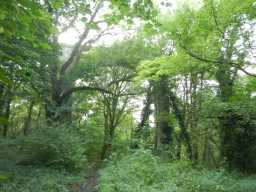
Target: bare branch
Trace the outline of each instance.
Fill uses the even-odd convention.
[[[237,69],[241,71],[247,75],[254,77],[256,77],[256,74],[253,74],[249,72],[241,67],[237,66],[235,66]]]
[[[81,51],[79,51],[83,43],[83,42],[87,37],[90,31],[90,26],[86,27],[84,31],[80,37],[78,41],[74,46],[70,56],[64,64],[62,65],[61,70],[61,74],[64,74],[65,72],[68,68],[74,61],[78,55],[79,54],[81,54]],[[99,11],[104,0],[101,0],[97,5],[94,11],[89,20],[88,24],[91,24],[94,20],[98,12]]]
[[[83,44],[79,49],[77,54],[76,55],[73,59],[73,62],[71,63],[77,63],[80,59],[83,51],[84,52],[88,51],[92,48],[92,44],[99,40],[102,37],[109,34],[110,33],[103,33],[106,31],[104,31],[100,32],[95,38],[89,40],[84,43]]]
[[[74,17],[73,15],[73,17],[67,25],[66,25],[61,29],[60,30],[59,34],[66,32],[68,29],[74,26],[76,19],[77,21],[78,15],[78,11]]]

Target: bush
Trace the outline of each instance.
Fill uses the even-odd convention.
[[[16,168],[11,174],[11,178],[10,176],[8,180],[1,181],[0,179],[0,191],[3,192],[71,192],[71,187],[73,183],[78,183],[82,182],[82,177],[80,176],[75,176],[62,170],[56,170],[44,168],[28,167],[22,167],[24,168],[18,167],[20,168]]]
[[[228,164],[231,168],[236,169],[242,172],[247,173],[256,173],[256,118],[255,102],[242,101],[244,102],[241,102],[227,105],[224,109],[222,113],[222,118],[221,120],[223,125],[222,136],[222,150]]]
[[[127,156],[118,162],[109,163],[107,167],[101,171],[101,175],[98,187],[100,192],[160,192],[158,191],[165,192],[256,192],[256,178],[251,177],[247,178],[242,178],[234,174],[230,174],[223,170],[198,170],[192,167],[189,162],[185,162],[161,163],[159,159],[148,152],[140,151]]]
[[[49,166],[57,166],[64,167],[70,170],[77,170],[84,167],[86,161],[85,154],[85,144],[78,130],[73,127],[58,127],[54,128],[48,128],[40,129],[36,131],[32,134],[25,138],[22,146],[22,150],[26,155],[19,160],[19,164],[37,164]]]

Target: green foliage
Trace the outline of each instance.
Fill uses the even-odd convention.
[[[141,62],[138,68],[138,74],[136,78],[138,80],[142,79],[155,80],[160,79],[158,78],[165,75],[172,76],[185,75],[190,73],[193,72],[204,71],[209,70],[210,65],[206,63],[202,62],[199,62],[195,59],[190,57],[182,51],[180,51],[170,56],[165,56],[157,57],[152,60],[145,60]]]
[[[86,154],[87,159],[89,163],[93,163],[99,160],[102,148],[104,135],[103,136],[104,131],[104,127],[103,118],[101,115],[97,114],[94,114],[90,116],[90,118],[83,124],[82,124],[81,128],[80,128],[83,135],[84,141],[85,139],[86,144],[84,147]]]
[[[0,192],[11,192],[9,191],[21,192],[71,192],[71,186],[73,183],[77,183],[82,181],[82,177],[79,175],[74,175],[70,173],[66,172],[62,170],[56,170],[44,168],[30,167],[18,167],[11,171],[11,175],[8,179],[2,180],[0,176]]]
[[[0,20],[1,30],[0,35],[5,38],[9,38],[13,37],[22,39],[30,42],[38,46],[42,43],[37,37],[39,34],[39,30],[43,30],[40,32],[41,38],[46,37],[51,29],[50,17],[37,0],[23,0],[22,2],[15,0],[6,2],[2,3],[1,9]],[[0,42],[3,43],[5,42]]]
[[[103,192],[107,192],[118,191],[122,190],[125,192],[132,191],[136,192],[138,191],[142,191],[143,187],[150,186],[154,183],[156,178],[155,175],[158,168],[157,163],[157,159],[152,155],[148,152],[138,152],[126,157],[121,160],[122,161],[117,162],[113,162],[104,169],[101,173],[99,191]]]
[[[255,98],[251,97],[251,93],[250,80],[249,84],[241,85],[241,83],[237,83],[235,87],[234,86],[235,91],[234,95],[230,98],[228,102],[223,102],[218,98],[208,95],[204,95],[206,96],[200,115],[201,119],[200,126],[205,126],[203,130],[207,130],[207,134],[208,138],[212,133],[212,139],[215,143],[219,143],[217,138],[221,138],[222,140],[220,148],[221,152],[225,154],[223,160],[228,163],[229,168],[238,170],[243,172],[250,173],[255,172],[255,150],[256,132],[255,117],[256,113],[255,108]],[[226,126],[225,130],[222,126]],[[215,147],[214,151],[218,150]],[[209,131],[209,126],[211,128]],[[217,147],[219,144],[215,146]]]
[[[237,169],[244,172],[250,173],[254,173],[256,170],[256,146],[255,148],[256,142],[256,122],[255,115],[256,117],[255,103],[254,101],[242,100],[243,101],[227,104],[221,113],[222,117],[221,118],[222,122],[229,128],[226,131],[226,135],[224,139],[233,142],[228,142],[224,141],[222,148],[222,150],[226,151],[226,160],[230,163],[230,167]]]
[[[22,160],[20,160],[19,164],[36,164],[48,166],[63,167],[67,168],[69,170],[78,170],[84,167],[86,162],[85,151],[85,144],[84,140],[78,131],[75,127],[63,126],[56,127],[45,127],[35,131],[30,135],[24,139],[24,143],[22,145],[22,149],[25,154]]]
[[[145,151],[138,151],[133,154],[128,156],[117,162],[112,162],[102,171],[98,188],[100,192],[117,192],[121,191],[126,192],[154,192],[158,191],[165,192],[246,192],[253,192],[256,190],[255,179],[254,177],[248,178],[243,178],[239,177],[235,174],[230,174],[223,170],[216,171],[212,170],[199,170],[193,167],[187,162],[183,162],[163,163],[156,157]]]
[[[0,141],[0,191],[34,192],[48,192],[69,191],[68,185],[80,179],[65,171],[81,171],[88,170],[95,165],[107,165],[100,172],[98,188],[100,192],[256,192],[256,176],[246,176],[216,168],[221,166],[248,173],[256,173],[256,119],[255,78],[243,78],[239,72],[254,64],[251,58],[254,52],[256,5],[255,0],[203,0],[198,4],[183,0],[184,5],[178,5],[173,16],[160,18],[161,25],[156,26],[155,20],[157,15],[153,0],[108,0],[100,6],[101,0],[10,0],[1,2],[0,13],[0,104],[0,128],[8,131],[7,138]],[[132,24],[141,18],[145,30],[122,41],[118,41],[109,46],[104,45],[98,46],[99,31],[125,22]],[[136,148],[151,149],[160,146],[157,142],[162,140],[161,120],[167,122],[165,116],[172,125],[173,132],[166,134],[166,139],[171,134],[172,142],[166,153],[171,154],[173,162],[164,161],[153,155],[151,151],[131,150],[131,143],[137,139],[139,143]],[[146,88],[151,93],[148,105],[155,104],[149,110],[148,124],[139,130],[141,136],[133,138],[136,125],[134,114],[140,110],[140,103]],[[65,58],[70,47],[62,47],[57,40],[62,31],[73,31],[72,28],[79,28],[80,38],[67,62],[61,56],[62,50]],[[105,145],[111,153],[106,161],[102,162]],[[100,8],[93,21],[89,20],[95,8]],[[164,76],[163,89],[155,82]],[[162,107],[158,102],[164,94],[167,98]],[[46,120],[50,119],[51,126],[42,124]],[[151,126],[151,119],[154,115],[155,128]],[[185,161],[189,156],[191,147],[191,162]],[[164,122],[166,130],[171,128]],[[203,166],[216,169],[207,170]],[[199,166],[193,168],[192,162]],[[54,120],[58,121],[54,127]]]
[[[79,76],[90,82],[90,81],[94,82],[98,79],[101,81],[109,81],[108,77],[104,74],[110,73],[115,70],[117,71],[121,71],[122,75],[115,73],[111,76],[121,76],[127,73],[127,75],[131,73],[135,73],[135,70],[141,60],[151,59],[157,56],[161,55],[161,45],[152,45],[151,42],[147,42],[143,37],[136,37],[134,38],[128,39],[124,41],[116,42],[112,45],[110,47],[106,46],[100,46],[90,50],[90,51],[83,55],[79,64],[75,67],[70,70],[68,78],[74,81]]]
[[[31,72],[39,62],[40,57],[39,52],[50,50],[50,46],[48,43],[49,37],[52,31],[53,27],[51,22],[51,18],[47,11],[44,8],[41,2],[36,0],[25,0],[21,1],[15,0],[10,1],[1,1],[0,14],[0,40],[1,38],[0,47],[0,86],[5,85],[3,86],[13,87],[15,83],[21,83],[22,78],[22,83],[27,82],[29,76],[31,76]]]
[[[0,20],[1,30],[0,36],[2,40],[0,44],[0,57],[2,61],[6,60],[15,62],[19,64],[23,63],[25,61],[29,60],[28,58],[35,54],[36,51],[31,49],[39,49],[37,48],[45,49],[49,49],[50,47],[48,44],[48,38],[52,30],[51,19],[47,12],[38,1],[25,0],[21,2],[14,0],[13,1],[3,2],[0,11]]]

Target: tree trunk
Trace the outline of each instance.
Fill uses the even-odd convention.
[[[112,140],[109,136],[108,138],[104,138],[104,141],[101,154],[101,160],[108,159],[110,157],[112,150]]]
[[[102,150],[101,155],[101,160],[108,159],[110,157],[112,150],[112,143],[114,136],[114,132],[115,128],[112,124],[111,126],[108,118],[105,118],[104,133],[104,138]]]
[[[173,128],[169,120],[170,110],[169,89],[169,85],[168,78],[164,76],[158,81],[154,83],[154,101],[156,116],[156,131],[155,150],[156,152],[160,152],[169,148],[172,143],[172,136]]]
[[[72,100],[71,95],[64,97],[66,98],[62,98],[59,96],[55,95],[50,101],[46,101],[45,105],[45,109],[47,124],[50,125],[57,123],[58,124],[68,123],[69,125],[72,121]]]
[[[4,96],[4,90],[5,90],[4,86],[0,84],[0,106],[4,106],[5,101]],[[3,109],[5,109],[1,107],[0,110],[0,116],[4,115],[3,114]]]
[[[138,140],[142,138],[143,132],[145,127],[148,126],[149,122],[149,116],[151,115],[152,111],[150,108],[150,104],[151,105],[153,101],[152,97],[152,93],[151,86],[147,89],[146,96],[146,97],[144,101],[144,106],[142,110],[141,117],[141,119],[134,132],[135,143],[132,144],[132,148],[138,148]]]
[[[34,101],[31,101],[28,108],[28,115],[24,123],[23,134],[26,135],[27,135],[30,129],[32,116],[33,109],[34,105]]]
[[[231,71],[230,66],[228,65],[223,64],[221,67],[220,65],[216,74],[216,78],[219,84],[219,97],[222,101],[223,102],[227,103],[233,94],[233,85],[234,83],[231,76]],[[228,147],[233,141],[232,142],[229,138],[230,130],[232,130],[233,123],[232,122],[229,117],[229,115],[228,115],[224,118],[220,118],[219,121],[220,125],[221,149],[221,155],[223,159],[228,158],[229,160],[228,153],[229,155]]]
[[[39,109],[36,119],[36,128],[38,129],[40,126],[40,119],[42,110],[42,106],[40,104]]]
[[[185,118],[182,114],[182,112],[180,108],[178,103],[178,99],[171,90],[170,93],[170,99],[173,110],[175,115],[177,119],[181,130],[179,138],[179,144],[180,146],[183,139],[184,139],[186,143],[188,156],[191,161],[193,157],[193,152],[192,147],[191,140],[190,136],[188,132],[188,129],[185,123]],[[179,155],[178,155],[179,157],[181,156]],[[180,153],[179,151],[177,152]],[[177,149],[179,150],[181,149]]]
[[[7,124],[6,122],[3,126],[3,137],[7,137],[9,125],[10,110],[11,104],[11,95],[9,94],[7,94],[7,97],[5,102],[3,116],[7,122]]]

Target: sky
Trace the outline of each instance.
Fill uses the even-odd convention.
[[[200,4],[201,0],[152,0],[158,5],[160,10],[162,14],[170,14],[175,10],[181,5],[185,3],[190,5],[193,7],[198,7]],[[133,33],[140,25],[140,22],[136,19],[133,28],[129,30],[125,29],[121,27],[116,27],[110,31],[114,35],[109,35],[105,36],[100,39],[100,43],[106,44],[108,45],[118,40],[121,40],[126,37]],[[69,29],[69,30],[59,36],[59,42],[63,44],[67,44],[71,45],[77,42],[79,34],[76,29]],[[79,30],[83,29],[83,24],[79,24],[75,27]],[[106,26],[102,26],[103,28]]]

